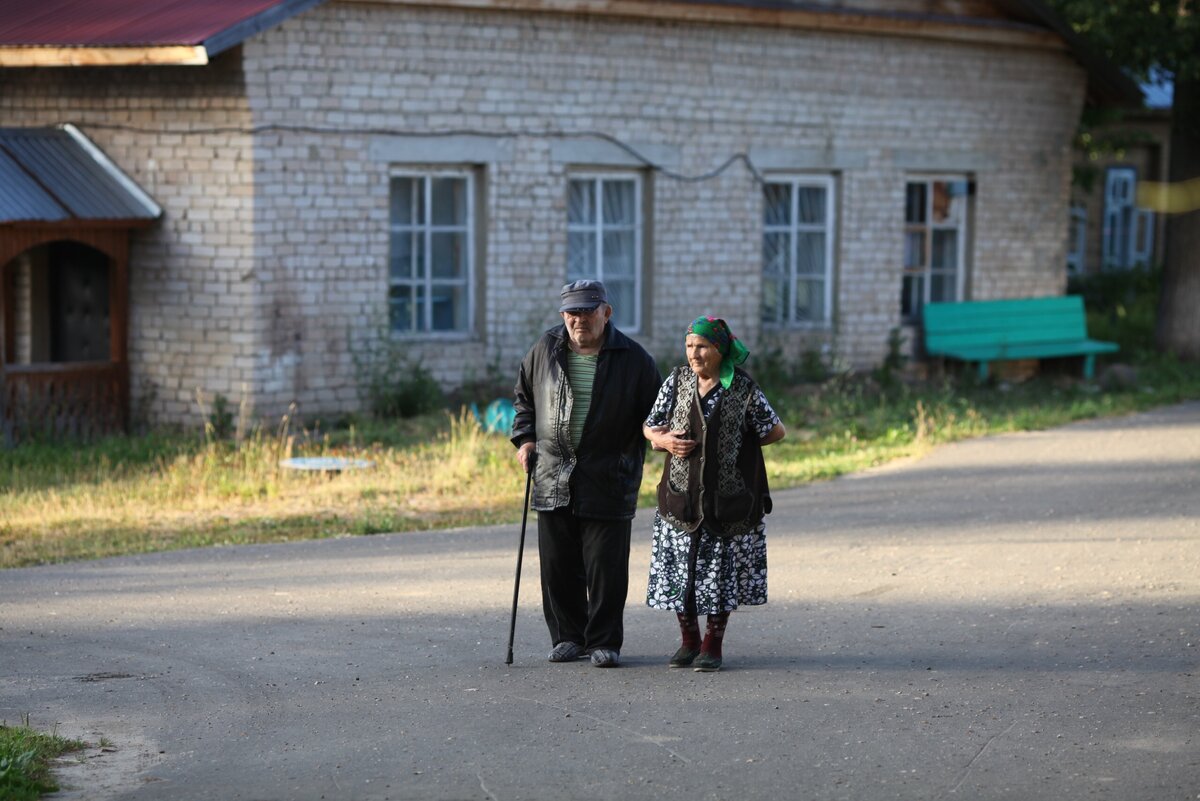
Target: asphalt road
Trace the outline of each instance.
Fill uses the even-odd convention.
[[[0,572],[0,717],[107,744],[63,768],[64,798],[97,799],[729,799],[1198,799],[1200,785],[1200,403],[1130,417],[946,445],[922,460],[779,494],[768,528],[771,602],[732,615],[720,674],[669,670],[664,663],[677,644],[674,616],[644,607],[650,515],[637,516],[623,668],[545,662],[549,644],[540,615],[535,548],[527,551],[514,666],[503,665],[517,534],[515,526],[179,552]]]

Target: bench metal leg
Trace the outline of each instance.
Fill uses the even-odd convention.
[[[989,371],[989,362],[985,361],[980,361],[978,367],[978,378],[980,382],[987,382]]]
[[[1089,354],[1085,356],[1084,365],[1084,378],[1090,380],[1093,378],[1095,365],[1095,354]]]

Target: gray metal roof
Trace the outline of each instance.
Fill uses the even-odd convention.
[[[0,128],[0,223],[23,222],[59,222],[71,220],[155,220],[162,214],[159,205],[74,126],[65,125],[51,128]]]

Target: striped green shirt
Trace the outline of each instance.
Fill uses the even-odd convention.
[[[568,373],[567,378],[573,397],[573,403],[569,429],[572,448],[577,449],[580,442],[584,425],[591,403],[594,380],[598,359],[598,355],[584,355],[569,351],[567,361]]]

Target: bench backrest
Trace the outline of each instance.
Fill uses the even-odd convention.
[[[926,347],[928,351],[935,353],[947,348],[983,345],[1077,341],[1087,338],[1086,320],[1082,298],[1078,296],[1051,296],[1041,298],[925,304],[923,311]]]

